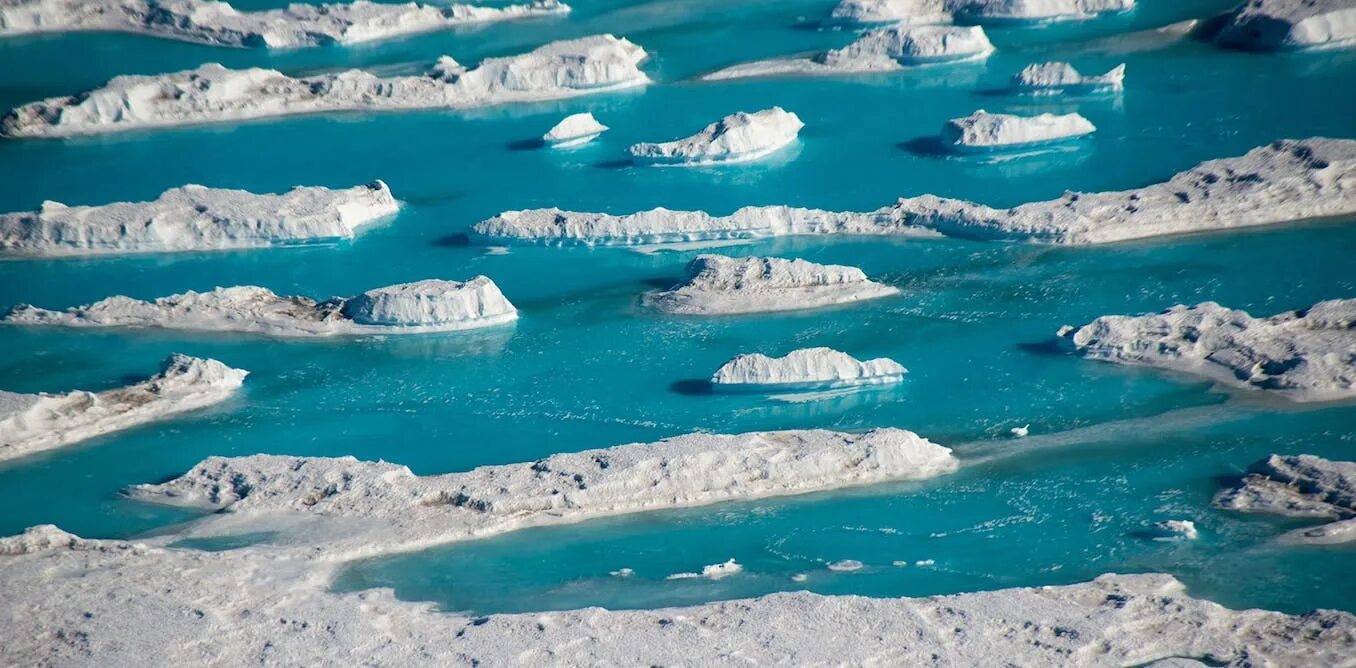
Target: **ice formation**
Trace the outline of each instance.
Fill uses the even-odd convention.
[[[664,143],[639,143],[631,146],[628,152],[638,161],[650,164],[681,165],[700,165],[751,161],[764,157],[794,142],[804,125],[797,115],[778,106],[752,113],[737,112],[707,126],[692,136]]]
[[[778,58],[739,64],[704,75],[701,79],[709,81],[775,75],[814,75],[896,71],[911,66],[968,61],[985,58],[995,50],[981,27],[975,26],[918,26],[897,25],[865,32],[849,45],[807,57]]]
[[[950,23],[958,17],[976,23],[1039,22],[1090,19],[1102,14],[1133,10],[1135,0],[842,0],[830,14],[834,20],[855,23],[900,23],[912,25]]]
[[[704,566],[700,573],[694,572],[682,572],[669,575],[666,579],[671,580],[704,578],[712,580],[718,580],[742,572],[743,566],[739,564],[733,558],[721,563]]]
[[[64,394],[20,394],[0,391],[0,462],[58,448],[101,435],[158,420],[218,403],[227,399],[240,387],[247,372],[229,367],[217,361],[175,354],[163,361],[159,374],[136,384],[100,392],[74,391]]]
[[[241,47],[295,47],[361,43],[472,24],[567,13],[570,8],[556,0],[533,0],[529,3],[494,7],[459,4],[444,5],[379,3],[360,0],[349,3],[323,4],[294,3],[283,8],[241,12],[226,2],[207,0],[6,0],[0,7],[0,37],[36,33],[79,31],[110,31],[136,33],[210,45]]]
[[[1029,65],[1013,77],[1013,86],[1017,91],[1039,95],[1065,93],[1102,93],[1122,90],[1125,70],[1125,64],[1118,65],[1102,75],[1082,75],[1072,65],[1062,62],[1048,62]]]
[[[222,287],[206,292],[187,292],[145,302],[120,295],[87,305],[56,311],[25,305],[15,306],[0,322],[15,325],[152,328],[205,331],[244,332],[283,336],[308,337],[366,334],[403,334],[468,329],[503,324],[517,319],[517,311],[488,277],[479,276],[464,282],[431,279],[370,290],[356,296],[319,301],[303,296],[280,296],[265,288],[253,286]]]
[[[1096,128],[1084,117],[1076,113],[1058,115],[1046,113],[1035,116],[1022,116],[1006,114],[993,114],[981,109],[966,117],[949,120],[944,126],[941,134],[943,143],[950,149],[964,151],[980,151],[1025,148],[1066,141],[1093,133]]]
[[[667,313],[686,315],[717,315],[807,309],[843,304],[897,294],[899,290],[891,286],[870,281],[859,268],[839,265],[822,265],[799,259],[749,257],[737,258],[709,254],[696,257],[687,265],[688,280],[667,290],[647,293],[644,300],[647,306]]]
[[[783,206],[745,207],[728,216],[714,216],[704,212],[657,209],[622,216],[546,209],[506,212],[474,226],[475,238],[500,243],[639,245],[818,234],[923,236],[939,234],[977,239],[1004,239],[1054,244],[1083,245],[1216,230],[1234,229],[1356,214],[1356,140],[1312,138],[1277,141],[1239,156],[1208,161],[1177,174],[1165,182],[1128,190],[1093,193],[1068,192],[1057,199],[998,209],[970,202],[927,195],[899,199],[895,204],[870,212],[838,212]]]
[[[860,361],[844,353],[825,347],[795,350],[780,358],[772,358],[758,353],[740,355],[723,364],[711,377],[712,386],[722,389],[827,389],[867,385],[894,384],[903,380],[906,369],[893,360],[882,358]]]
[[[1322,48],[1342,48],[1356,46],[1356,0],[1247,0],[1220,18],[1212,28],[1214,41],[1227,46],[1246,49],[1271,51]]]
[[[542,138],[543,142],[553,147],[563,148],[581,145],[591,141],[610,128],[598,122],[590,112],[572,114],[563,119],[549,130]]]
[[[862,569],[864,565],[861,561],[850,559],[845,559],[832,562],[826,565],[828,570],[838,572],[854,572]]]
[[[1180,540],[1196,540],[1199,536],[1199,532],[1192,520],[1165,520],[1156,523],[1154,527],[1164,535],[1155,538],[1155,540],[1165,541]]]
[[[1251,465],[1244,476],[1235,487],[1218,492],[1213,502],[1216,507],[1231,510],[1272,514],[1289,517],[1327,519],[1330,523],[1315,527],[1294,530],[1280,537],[1282,542],[1316,544],[1329,544],[1356,541],[1356,462],[1329,460],[1311,455],[1282,456],[1272,455]]]
[[[354,238],[357,229],[396,214],[400,206],[385,183],[377,180],[369,184],[340,190],[318,187],[298,187],[280,195],[188,185],[166,191],[151,202],[123,202],[94,206],[70,206],[47,200],[37,211],[0,214],[0,256],[58,256],[237,249],[304,244]]]
[[[837,21],[862,24],[886,23],[912,25],[949,24],[954,20],[945,0],[841,0],[831,12],[831,18]]]
[[[650,81],[638,67],[647,52],[629,41],[606,34],[550,43],[522,55],[487,59],[470,71],[445,56],[425,75],[383,77],[361,70],[294,78],[273,70],[254,68],[233,71],[215,63],[172,74],[116,77],[103,87],[74,96],[52,98],[18,107],[0,120],[0,134],[17,137],[56,137],[323,112],[474,108],[505,103],[559,99],[643,85]]]
[[[1322,301],[1308,308],[1259,319],[1241,310],[1231,310],[1209,301],[1193,307],[1178,305],[1160,313],[1137,316],[1104,316],[1078,328],[1066,327],[1061,333],[1082,357],[1125,364],[1142,365],[1203,376],[1231,386],[1274,393],[1298,401],[1323,401],[1356,398],[1356,299]]]

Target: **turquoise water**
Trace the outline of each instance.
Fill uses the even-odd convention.
[[[136,536],[163,530],[193,514],[121,500],[119,488],[176,475],[206,456],[265,453],[382,458],[431,474],[704,430],[905,427],[949,446],[974,464],[955,476],[922,484],[663,513],[543,530],[359,564],[337,586],[394,586],[400,596],[478,612],[684,603],[794,589],[875,595],[916,595],[1078,581],[1106,571],[1168,571],[1218,602],[1298,611],[1323,606],[1356,610],[1356,585],[1327,574],[1352,572],[1356,553],[1347,549],[1278,549],[1266,540],[1293,524],[1210,511],[1207,500],[1225,478],[1272,451],[1352,458],[1356,407],[1302,409],[1212,391],[1206,382],[1068,358],[1045,347],[1059,325],[1208,299],[1265,314],[1356,293],[1356,226],[1333,222],[1093,248],[1060,249],[952,240],[780,239],[727,250],[851,264],[904,290],[900,296],[857,306],[802,313],[707,319],[661,317],[639,308],[641,292],[676,281],[691,253],[643,255],[622,249],[517,248],[496,256],[461,240],[470,225],[501,210],[542,206],[622,212],[662,205],[724,213],[744,204],[781,203],[870,210],[903,195],[933,193],[1004,205],[1080,190],[1120,189],[1155,182],[1180,169],[1283,137],[1356,136],[1356,52],[1262,56],[1114,34],[1211,12],[1228,3],[1143,1],[1137,14],[1084,24],[990,30],[1000,51],[986,63],[862,77],[694,83],[691,77],[738,61],[842,45],[852,34],[814,28],[833,2],[578,2],[573,16],[407,39],[377,46],[265,54],[114,35],[47,36],[0,41],[0,108],[97,84],[118,73],[169,71],[211,60],[308,72],[353,65],[393,72],[416,70],[444,52],[468,63],[565,37],[611,30],[648,48],[654,87],[618,94],[465,113],[347,114],[71,140],[0,142],[0,210],[22,210],[53,198],[73,205],[146,198],[187,182],[273,192],[298,184],[347,186],[382,177],[407,206],[395,220],[346,244],[300,249],[77,260],[0,262],[0,308],[23,301],[59,308],[122,293],[141,298],[247,283],[322,298],[420,278],[490,275],[524,314],[515,326],[475,333],[327,341],[279,341],[259,337],[0,329],[0,388],[15,391],[102,389],[148,375],[170,351],[212,357],[253,372],[239,397],[203,412],[0,466],[0,534],[47,521],[87,536]],[[911,371],[903,385],[804,404],[691,390],[731,355],[819,345],[898,360]],[[618,161],[629,143],[684,136],[725,114],[777,104],[795,112],[808,124],[797,145],[761,164],[684,170],[629,167]],[[1101,129],[1075,150],[996,164],[931,157],[910,149],[945,121],[982,107],[992,111],[1080,111]],[[1128,63],[1126,95],[1082,100],[1011,98],[995,93],[1021,66],[1063,58],[1089,73]],[[552,152],[522,148],[567,113],[587,110],[615,129],[579,151]],[[1159,543],[1143,533],[1158,519],[1195,519],[1203,537],[1194,543]],[[747,572],[718,582],[663,579],[734,557]],[[862,560],[862,572],[829,573],[823,561]],[[1029,422],[1033,439],[1009,442],[1006,430]],[[624,566],[637,572],[625,580],[607,574]]]

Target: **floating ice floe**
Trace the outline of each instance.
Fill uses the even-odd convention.
[[[692,136],[664,143],[639,143],[631,146],[628,152],[639,162],[647,164],[696,166],[723,163],[737,163],[760,159],[794,142],[804,125],[797,115],[778,106],[752,113],[737,112],[707,126]]]
[[[700,79],[710,81],[776,75],[818,75],[897,71],[912,66],[971,61],[985,58],[995,50],[981,27],[975,26],[912,26],[898,25],[865,32],[849,45],[807,57],[776,58],[736,65],[704,75]]]
[[[667,313],[685,315],[718,315],[808,309],[848,303],[894,295],[899,289],[869,280],[859,268],[839,265],[823,265],[799,259],[765,258],[757,257],[735,258],[718,255],[699,255],[688,264],[688,281],[667,290],[646,293],[644,301],[647,306]]]
[[[949,236],[1070,245],[1094,244],[1171,235],[1251,227],[1356,214],[1356,140],[1312,138],[1274,142],[1241,156],[1208,161],[1177,174],[1165,182],[1128,190],[1091,193],[1066,192],[1061,198],[998,209],[966,201],[926,195],[901,199],[892,205],[870,212],[840,212],[784,206],[745,207],[722,217],[699,211],[652,210],[623,215],[563,211],[555,208],[505,212],[473,226],[474,239],[491,244],[520,243],[552,245],[652,245],[804,235],[834,235]]]
[[[1329,460],[1311,455],[1284,456],[1272,455],[1251,465],[1237,485],[1218,493],[1212,502],[1216,507],[1231,510],[1272,514],[1289,517],[1337,520],[1321,526],[1294,530],[1280,537],[1281,542],[1307,544],[1330,544],[1356,541],[1356,462]]]
[[[1156,541],[1196,540],[1199,536],[1199,532],[1192,520],[1165,520],[1155,523],[1155,529],[1163,535],[1155,537]]]
[[[64,394],[23,394],[0,391],[0,462],[55,449],[108,433],[163,419],[224,401],[240,387],[248,372],[228,367],[218,361],[175,354],[163,361],[159,374],[136,384],[100,392],[74,391]]]
[[[865,24],[876,23],[901,23],[909,25],[950,23],[958,18],[977,23],[1009,23],[1087,20],[1103,14],[1128,11],[1134,8],[1134,0],[842,0],[830,14],[837,21]]]
[[[665,578],[669,580],[690,579],[704,578],[712,580],[718,580],[742,572],[743,566],[739,564],[732,558],[725,562],[705,566],[700,573],[694,572],[684,572],[672,574]]]
[[[1124,63],[1101,75],[1082,75],[1072,65],[1062,62],[1048,62],[1029,65],[1013,77],[1013,86],[1018,92],[1042,95],[1066,93],[1081,94],[1116,92],[1122,91],[1125,69]]]
[[[794,350],[783,357],[773,358],[759,353],[739,355],[722,365],[713,375],[710,381],[714,387],[724,390],[818,390],[871,385],[901,383],[907,370],[895,361],[885,358],[860,361],[844,353],[825,347]]]
[[[585,112],[568,116],[553,127],[542,137],[542,141],[549,146],[557,148],[564,148],[578,146],[590,142],[609,129],[609,128],[596,120],[592,113]]]
[[[1193,307],[1178,305],[1160,313],[1137,316],[1102,316],[1079,328],[1065,327],[1060,333],[1082,357],[1124,364],[1148,366],[1202,376],[1233,387],[1266,391],[1300,402],[1356,398],[1356,299],[1322,301],[1308,308],[1259,319],[1241,310],[1231,310],[1209,301]]]
[[[1272,51],[1329,48],[1347,48],[1356,46],[1356,0],[1247,0],[1206,27],[1216,42],[1226,46],[1246,49]]]
[[[0,214],[0,256],[59,256],[223,250],[328,242],[353,238],[360,228],[395,215],[400,206],[384,182],[375,181],[367,185],[338,190],[321,187],[298,187],[280,195],[189,185],[164,191],[155,201],[115,203],[95,206],[69,206],[48,200],[37,211]]]
[[[171,74],[118,76],[104,86],[75,96],[51,98],[21,106],[0,118],[0,134],[16,137],[56,137],[338,111],[384,111],[426,109],[465,109],[508,103],[560,99],[644,85],[650,81],[638,67],[647,52],[627,40],[603,35],[554,42],[517,56],[487,59],[470,71],[444,55],[426,75],[383,77],[361,70],[294,78],[273,70],[257,68],[232,70],[215,63]]]
[[[846,559],[827,563],[827,569],[831,571],[840,572],[854,572],[862,569],[864,565],[861,561],[850,559]]]
[[[964,152],[1021,149],[1036,147],[1072,140],[1095,132],[1096,128],[1084,117],[1076,113],[1058,115],[1046,113],[1035,116],[1022,116],[1006,114],[993,114],[981,109],[966,117],[949,120],[942,128],[941,139],[948,149]]]
[[[841,0],[831,12],[831,18],[836,21],[861,24],[893,23],[907,25],[919,25],[948,24],[954,21],[954,17],[948,9],[945,0]]]
[[[0,37],[37,33],[81,31],[109,31],[135,33],[210,45],[241,47],[300,47],[336,44],[353,44],[454,28],[458,26],[568,13],[569,7],[555,0],[534,0],[528,3],[493,7],[464,4],[439,5],[408,3],[384,3],[359,0],[349,3],[317,4],[292,3],[284,8],[241,12],[226,2],[207,0],[8,0],[0,6]]]
[[[503,324],[517,319],[517,311],[488,277],[479,276],[464,282],[431,279],[370,290],[356,296],[319,301],[303,296],[280,296],[265,288],[253,286],[222,287],[206,292],[188,292],[146,301],[119,296],[61,311],[48,310],[28,305],[18,305],[0,320],[3,324],[49,326],[153,328],[185,330],[257,333],[278,336],[305,337],[370,334],[408,334],[469,329]]]

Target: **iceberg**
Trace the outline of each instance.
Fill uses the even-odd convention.
[[[230,397],[242,384],[247,372],[229,367],[217,361],[174,354],[164,361],[158,374],[136,384],[100,392],[74,391],[63,394],[22,394],[0,391],[0,461],[10,460],[60,448],[94,437],[155,421],[222,402]]]
[[[485,59],[478,67],[468,70],[446,55],[425,75],[382,77],[360,70],[293,78],[274,70],[255,68],[232,70],[215,63],[171,74],[118,76],[102,87],[73,96],[51,98],[21,106],[0,118],[0,134],[12,137],[60,137],[327,112],[435,109],[466,109],[501,104],[560,99],[645,85],[650,81],[637,66],[648,54],[632,42],[608,34],[554,42],[517,56]]]
[[[295,3],[279,9],[242,12],[226,2],[207,0],[8,0],[0,6],[0,37],[39,33],[83,31],[108,31],[134,33],[215,46],[283,48],[362,43],[467,25],[568,13],[569,7],[555,0],[533,0],[529,3],[494,7],[461,4],[437,5],[410,3],[399,4],[358,0],[350,3],[320,4]]]
[[[737,112],[707,126],[697,133],[686,138],[662,143],[639,143],[631,146],[628,151],[639,163],[690,166],[753,161],[766,156],[794,142],[804,125],[797,115],[778,106],[752,113]]]
[[[1134,8],[1134,0],[842,0],[830,14],[834,20],[862,24],[896,22],[910,25],[951,23],[958,18],[973,23],[990,24],[1086,20],[1103,14],[1129,11]]]
[[[187,292],[145,302],[120,295],[87,305],[56,311],[25,305],[16,306],[0,320],[2,324],[40,326],[150,328],[202,331],[253,333],[287,337],[315,337],[374,334],[408,334],[460,330],[505,324],[517,319],[517,312],[490,278],[479,276],[464,282],[431,279],[370,290],[357,296],[319,301],[303,296],[280,296],[265,288],[253,286],[221,287],[205,292]]]
[[[0,256],[60,256],[224,250],[293,245],[352,239],[360,228],[394,215],[400,206],[384,182],[376,182],[341,190],[318,187],[297,187],[280,195],[188,185],[168,190],[151,202],[122,202],[96,206],[71,206],[47,200],[37,211],[0,214]]]
[[[1332,544],[1356,541],[1356,462],[1329,460],[1311,455],[1302,454],[1295,456],[1272,455],[1251,465],[1235,487],[1220,491],[1214,498],[1213,505],[1218,508],[1246,512],[1266,513],[1288,517],[1336,520],[1320,526],[1289,531],[1278,539],[1283,543],[1302,544]]]
[[[1067,93],[1095,93],[1118,92],[1122,90],[1125,70],[1125,64],[1118,65],[1103,75],[1087,76],[1080,74],[1072,65],[1062,62],[1049,62],[1029,65],[1013,77],[1013,88],[1019,92],[1040,95]]]
[[[719,315],[809,309],[849,303],[897,294],[899,290],[891,286],[870,281],[859,268],[839,265],[823,265],[799,259],[747,257],[737,258],[709,254],[698,256],[688,264],[688,280],[667,290],[646,293],[644,305],[666,313],[682,315]]]
[[[1214,41],[1225,46],[1252,50],[1273,51],[1332,48],[1348,48],[1356,45],[1356,0],[1248,0],[1218,19],[1211,28]]]
[[[898,71],[905,67],[971,61],[985,58],[995,50],[981,27],[897,25],[865,32],[849,45],[807,57],[775,58],[736,65],[703,75],[702,80],[710,81],[776,75],[823,75]]]
[[[796,350],[780,358],[772,358],[758,353],[740,355],[723,364],[713,375],[710,381],[715,388],[726,390],[763,390],[812,389],[817,390],[859,386],[892,384],[902,382],[906,369],[891,359],[883,358],[861,361],[831,348],[821,347]]]
[[[834,21],[862,24],[889,23],[908,25],[950,24],[954,19],[944,0],[841,0],[831,12],[831,17]]]
[[[577,146],[590,142],[609,128],[597,121],[591,113],[585,112],[568,116],[562,120],[542,137],[543,142],[553,147],[561,148]]]
[[[1022,116],[1006,114],[993,114],[981,109],[966,117],[949,120],[944,126],[941,135],[943,143],[950,149],[958,151],[985,151],[1029,148],[1067,141],[1093,133],[1096,129],[1087,119],[1076,113],[1058,115],[1046,113],[1035,116]]]
[[[1078,328],[1066,327],[1060,333],[1083,358],[1153,367],[1202,376],[1233,387],[1265,391],[1300,402],[1338,400],[1356,397],[1356,299],[1323,301],[1310,307],[1265,318],[1254,318],[1244,311],[1228,309],[1210,301],[1192,307],[1178,305],[1160,313],[1138,316],[1104,316]]]

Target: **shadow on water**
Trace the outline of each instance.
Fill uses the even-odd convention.
[[[713,390],[709,381],[702,379],[686,379],[673,382],[669,386],[669,390],[678,394],[690,396],[696,396],[713,394]]]
[[[944,158],[952,155],[940,138],[935,136],[921,136],[897,144],[896,146],[902,150],[913,154],[925,157]]]
[[[1065,347],[1061,339],[1056,338],[1052,338],[1036,342],[1018,342],[1015,347],[1023,352],[1039,356],[1066,356],[1070,354],[1069,350]]]
[[[430,244],[437,247],[467,247],[472,245],[469,234],[465,233],[458,233],[434,239]]]
[[[622,169],[634,166],[635,164],[633,160],[629,159],[617,159],[613,160],[600,161],[594,164],[595,167],[601,169]]]
[[[506,148],[510,151],[528,151],[537,150],[545,147],[545,142],[540,139],[530,139],[526,140],[517,140],[506,143]]]

